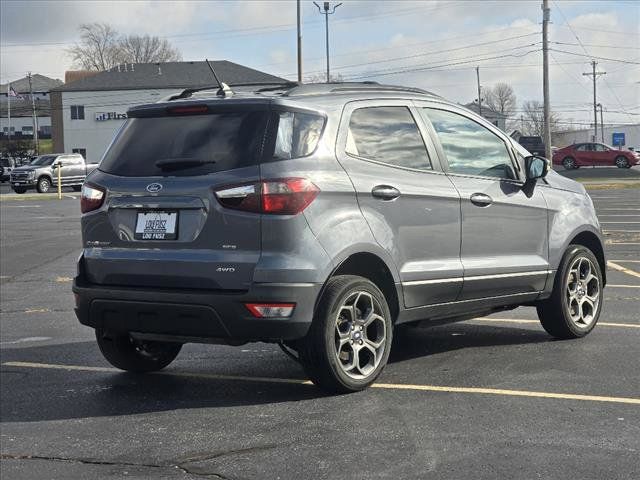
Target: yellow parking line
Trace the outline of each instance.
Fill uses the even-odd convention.
[[[479,321],[501,323],[507,323],[530,324],[540,324],[539,320],[531,319],[521,319],[501,318],[497,318],[477,317],[470,320],[475,321]],[[627,328],[640,328],[640,324],[621,323],[611,322],[598,322],[598,326],[612,327]]]
[[[608,260],[607,265],[615,270],[617,270],[627,274],[633,276],[640,278],[640,273],[625,267],[613,262],[614,261],[609,261]]]
[[[391,390],[422,391],[495,395],[541,398],[584,401],[618,403],[640,405],[640,398],[601,396],[547,392],[485,388],[479,387],[463,387],[428,385],[410,384],[375,383],[371,387],[376,389]],[[157,372],[156,375],[179,377],[241,381],[251,382],[310,385],[311,381],[291,378],[259,377],[251,377],[213,374],[180,372]],[[42,369],[52,369],[74,371],[101,372],[122,372],[114,368],[71,365],[49,364],[25,362],[4,362],[3,366]]]

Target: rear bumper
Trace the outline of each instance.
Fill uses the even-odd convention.
[[[81,324],[99,329],[207,339],[223,339],[243,341],[265,341],[294,340],[305,336],[312,321],[316,299],[322,288],[322,284],[278,284],[272,283],[254,284],[249,291],[236,293],[189,289],[162,289],[121,287],[90,284],[81,277],[75,277],[72,289],[76,298],[75,312]],[[257,319],[245,307],[244,302],[289,302],[297,304],[290,318]]]

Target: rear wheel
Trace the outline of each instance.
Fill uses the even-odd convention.
[[[18,194],[22,194],[26,192],[26,188],[18,187],[13,187],[13,191]]]
[[[347,393],[362,390],[375,381],[387,362],[392,342],[393,328],[390,311],[384,296],[377,286],[363,277],[344,275],[330,279],[321,298],[315,317],[306,338],[300,343],[300,358],[305,370],[315,385],[329,392]]]
[[[552,336],[563,339],[577,338],[585,336],[596,326],[601,310],[603,301],[602,282],[602,273],[597,259],[589,249],[579,245],[571,245],[565,254],[556,275],[554,283],[554,289],[550,298],[540,303],[537,307],[538,316],[544,329]]]
[[[96,337],[98,345],[103,355],[108,362],[115,367],[127,371],[139,373],[157,371],[169,365],[177,356],[181,349],[182,344],[174,343],[136,340],[126,333],[107,333],[96,329]]]
[[[46,177],[42,177],[38,180],[37,185],[37,191],[40,193],[46,193],[50,190],[51,184],[50,180]]]
[[[627,158],[621,155],[617,157],[616,156],[615,163],[618,168],[630,168],[630,165]]]
[[[576,167],[576,163],[574,158],[570,157],[565,157],[562,161],[563,167],[567,170],[575,169]]]

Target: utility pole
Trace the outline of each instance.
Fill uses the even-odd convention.
[[[545,158],[549,159],[552,157],[551,150],[551,138],[550,125],[551,119],[550,104],[549,81],[548,41],[548,26],[550,19],[550,10],[548,4],[548,0],[543,0],[542,8],[543,12],[543,28],[542,32],[543,50],[543,90],[544,112],[543,139],[545,147]]]
[[[476,67],[477,81],[478,101],[479,111],[479,115],[482,116],[482,106],[481,89],[479,71],[479,66]]]
[[[601,103],[598,103],[597,106],[599,107],[600,111],[600,117],[601,137],[601,142],[604,143],[604,132],[603,113],[603,107]]]
[[[329,48],[329,37],[328,16],[335,13],[335,10],[343,4],[341,2],[330,8],[330,1],[323,2],[323,7],[321,8],[319,4],[314,1],[314,5],[318,8],[319,13],[325,16],[325,22],[326,44],[326,82],[329,83],[330,81],[330,71]]]
[[[7,85],[7,91],[8,113],[8,137],[9,143],[11,140],[11,85],[9,82]]]
[[[302,84],[302,45],[301,22],[301,9],[300,0],[297,0],[297,60],[298,82]]]
[[[32,115],[33,133],[33,137],[35,149],[35,154],[39,155],[38,127],[38,123],[36,111],[35,100],[33,93],[32,82],[32,75],[30,71],[28,74],[29,87],[31,99],[32,107]]]
[[[597,136],[598,138],[597,131],[598,126],[597,115],[597,105],[596,84],[597,76],[606,74],[606,72],[597,72],[596,69],[597,63],[594,59],[591,63],[592,65],[592,72],[583,73],[584,76],[593,76],[593,99],[594,121],[594,141],[597,141]]]

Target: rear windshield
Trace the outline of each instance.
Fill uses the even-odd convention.
[[[268,112],[240,111],[188,116],[166,116],[129,119],[101,161],[100,169],[108,173],[125,176],[162,176],[199,175],[237,168],[256,164],[259,160],[260,152],[268,117]],[[162,169],[156,164],[170,161],[185,162],[185,168]],[[208,163],[198,164],[193,161]]]
[[[324,117],[305,113],[256,111],[222,112],[200,115],[129,118],[111,146],[104,155],[99,168],[105,172],[123,176],[190,176],[201,175],[259,164],[261,162],[303,157],[312,154],[318,143],[324,124]],[[266,135],[267,127],[274,134]],[[171,168],[167,168],[166,163],[171,162]]]

